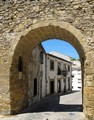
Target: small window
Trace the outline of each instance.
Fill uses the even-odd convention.
[[[58,65],[58,71],[57,75],[61,75],[61,70]]]
[[[54,70],[54,61],[52,60],[50,60],[50,70]]]
[[[80,88],[82,87],[77,87]]]
[[[37,94],[37,79],[35,77],[34,82],[34,96],[38,95]]]
[[[61,75],[61,63],[58,63],[58,70],[57,75]]]
[[[41,51],[40,54],[40,63],[43,64],[43,51]]]
[[[68,64],[68,71],[70,71],[70,66]]]
[[[18,60],[18,71],[21,72],[23,71],[23,63],[21,55]]]
[[[63,64],[63,69],[66,70],[66,64]]]

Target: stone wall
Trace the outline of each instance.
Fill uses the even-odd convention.
[[[93,64],[94,56],[94,5],[94,1],[92,0],[55,0],[47,1],[43,0],[39,1],[28,1],[22,0],[18,1],[14,0],[16,1],[6,4],[1,4],[0,2],[0,113],[3,114],[12,114],[16,112],[18,112],[22,109],[27,106],[27,101],[26,97],[28,92],[27,93],[28,88],[27,84],[28,84],[28,72],[29,57],[31,52],[34,47],[42,41],[52,38],[57,38],[66,40],[68,42],[74,46],[79,54],[81,59],[83,75],[82,76],[84,81],[83,82],[83,100],[84,110],[85,116],[87,120],[93,120],[94,108],[94,79],[94,66],[94,62]],[[18,60],[19,56],[22,56],[23,60],[23,80],[19,80],[18,75],[19,77],[18,66]]]

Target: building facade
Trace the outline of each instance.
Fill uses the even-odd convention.
[[[82,86],[82,80],[81,75],[82,77],[81,73],[82,75],[81,70],[81,64],[79,60],[76,60],[72,61],[72,89],[75,90],[81,90]]]
[[[61,93],[66,92],[64,93],[71,92],[72,88],[72,82],[71,75],[72,71],[71,65],[72,65],[70,61],[69,57],[63,55],[56,52],[53,52],[49,54],[46,53],[42,45],[41,44],[37,46],[33,49],[33,50],[30,57],[29,61],[28,78],[28,103],[30,107],[33,103],[34,103],[38,101],[43,97],[50,94]]]
[[[35,102],[39,100],[46,95],[46,88],[45,73],[45,67],[46,69],[45,64],[45,55],[46,55],[45,51],[41,45],[38,45],[38,46],[34,48],[31,54],[30,58],[29,62],[30,60],[29,64],[28,77],[29,78],[28,83],[28,100],[29,106],[33,104]]]
[[[56,52],[52,52],[52,53],[46,55],[47,67],[46,66],[47,70],[47,83],[46,81],[47,85],[47,95],[50,94],[56,93],[67,92],[71,92],[72,88],[71,73],[72,72],[71,69],[71,64],[70,60],[67,56],[61,55],[62,54]]]

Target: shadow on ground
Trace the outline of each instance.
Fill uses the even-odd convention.
[[[20,113],[26,113],[41,112],[82,112],[82,104],[59,104],[60,98],[60,96],[69,95],[67,94],[59,94],[55,95],[51,95],[46,97],[42,99],[41,100],[30,107]],[[68,94],[72,94],[78,91],[74,91],[71,93]]]

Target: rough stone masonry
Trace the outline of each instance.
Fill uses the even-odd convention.
[[[28,88],[28,64],[30,53],[31,53],[33,48],[41,42],[48,39],[55,38],[67,41],[68,42],[75,47],[80,57],[81,62],[82,66],[83,88],[83,111],[85,116],[85,120],[94,120],[94,0],[18,0],[11,0],[9,1],[5,0],[1,0],[0,3],[0,113],[3,114],[14,114],[27,107],[28,107],[28,92],[27,94]],[[22,73],[23,75],[23,79],[19,79],[18,62],[18,60],[20,56],[22,57],[23,61],[23,69]]]

